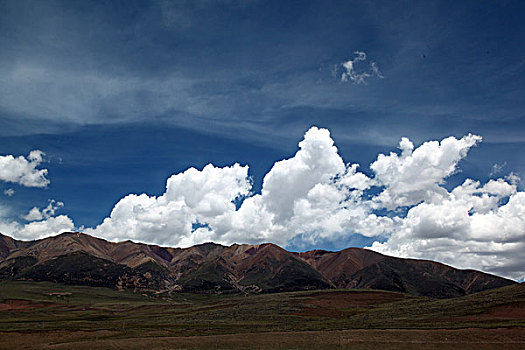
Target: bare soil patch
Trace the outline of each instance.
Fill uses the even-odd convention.
[[[398,301],[409,297],[400,293],[363,291],[339,291],[337,292],[317,292],[293,298],[293,301],[303,306],[301,311],[293,313],[294,315],[307,316],[336,317],[340,317],[344,315],[343,309],[364,309],[387,303]]]
[[[472,315],[456,318],[456,320],[474,321],[495,320],[521,320],[525,319],[525,302],[516,302],[491,308],[489,312],[476,315]]]
[[[48,307],[58,305],[53,303],[35,303],[31,301],[27,300],[19,299],[5,299],[0,305],[0,311],[25,311],[33,309],[38,308]]]

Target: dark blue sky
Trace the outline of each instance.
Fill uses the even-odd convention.
[[[277,160],[293,156],[305,132],[312,125],[328,128],[345,162],[359,162],[364,172],[377,155],[395,150],[401,137],[407,136],[416,144],[449,136],[461,137],[469,132],[483,136],[483,142],[462,161],[456,183],[469,176],[486,182],[494,164],[502,165],[501,176],[512,172],[525,177],[522,151],[525,144],[525,4],[521,1],[199,1],[0,1],[0,155],[26,155],[33,149],[45,151],[51,184],[45,189],[28,188],[1,182],[2,189],[13,188],[16,194],[0,199],[14,219],[34,206],[45,207],[49,198],[65,202],[64,211],[80,226],[94,227],[107,217],[117,200],[130,193],[163,194],[167,177],[193,166],[200,169],[209,162],[221,167],[235,163],[249,164],[255,191],[259,191],[263,177]],[[355,57],[355,51],[365,52],[368,60],[354,64],[357,72],[370,72],[368,63],[375,62],[382,76],[372,74],[362,84],[341,81],[342,63]]]

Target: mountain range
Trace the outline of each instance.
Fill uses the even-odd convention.
[[[212,243],[206,243],[187,248],[170,248],[127,241],[115,243],[81,233],[74,232],[32,241],[22,241],[0,234],[0,280],[21,280],[50,281],[59,283],[106,287],[158,293],[189,292],[200,293],[262,293],[314,289],[343,288],[359,288],[385,290],[439,298],[455,297],[517,283],[511,280],[474,270],[461,270],[434,261],[397,258],[360,248],[349,248],[339,251],[314,250],[306,252],[290,252],[274,244],[269,243],[257,245],[235,244],[228,246]]]

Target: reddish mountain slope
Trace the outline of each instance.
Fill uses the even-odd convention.
[[[155,246],[128,241],[115,243],[80,233],[65,233],[58,236],[27,242],[0,235],[0,279],[20,279],[49,280],[63,283],[97,285],[119,288],[145,289],[168,292],[179,290],[195,292],[267,292],[330,288],[366,288],[405,292],[436,297],[453,297],[516,283],[509,280],[477,271],[455,269],[449,266],[430,261],[394,258],[361,248],[350,248],[337,252],[317,250],[300,253],[289,252],[273,244],[224,246],[212,243],[206,243],[183,249]]]
[[[351,276],[366,267],[376,263],[386,258],[384,255],[372,251],[359,248],[348,248],[341,251],[335,252],[320,250],[315,250],[296,254],[322,274],[334,284],[337,288],[348,288],[351,281]]]
[[[487,289],[498,288],[514,282],[499,277],[472,270],[461,270],[433,261],[397,258],[383,255],[369,250],[357,248],[349,248],[338,252],[332,252],[317,250],[296,254],[307,262],[327,278],[338,288],[366,288],[405,292],[412,294],[439,297],[451,297],[474,293]]]

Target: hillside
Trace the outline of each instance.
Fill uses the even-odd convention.
[[[459,270],[437,262],[389,257],[366,249],[350,248],[337,252],[317,250],[300,253],[289,252],[273,244],[225,246],[213,243],[206,243],[183,249],[150,245],[128,241],[115,243],[81,233],[66,233],[34,241],[19,241],[4,235],[0,235],[0,280],[23,280],[48,281],[70,284],[150,291],[158,293],[171,293],[177,291],[204,293],[253,293],[335,288],[356,288],[375,289],[442,298],[461,296],[517,283],[507,279],[473,270]]]

